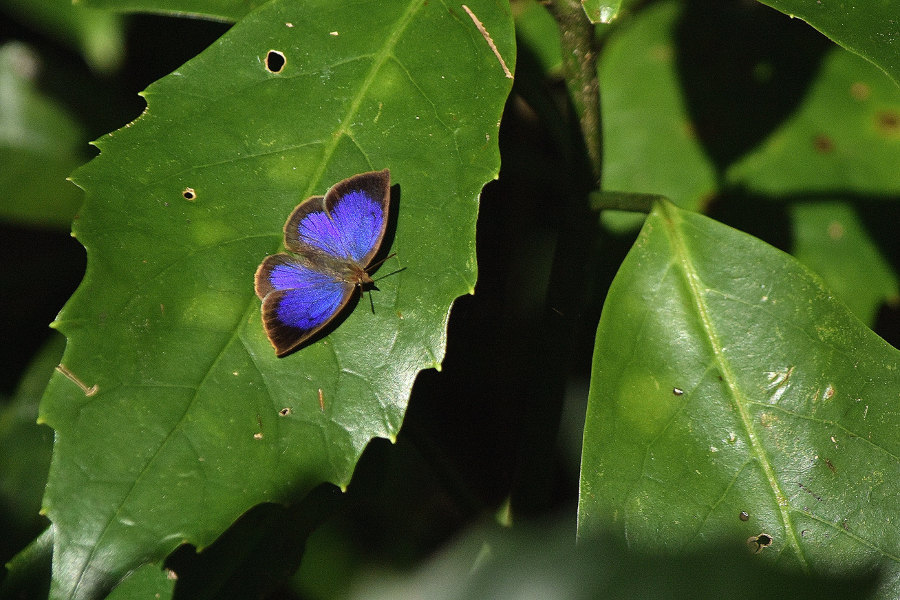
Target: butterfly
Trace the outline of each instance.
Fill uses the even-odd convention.
[[[283,357],[296,349],[326,327],[348,304],[356,291],[374,283],[368,271],[379,263],[372,264],[384,238],[389,219],[390,187],[389,169],[353,175],[335,184],[322,196],[310,197],[297,206],[286,221],[284,228],[284,246],[293,254],[279,253],[266,257],[257,269],[255,276],[255,292],[262,301],[261,311],[264,329],[278,357]]]

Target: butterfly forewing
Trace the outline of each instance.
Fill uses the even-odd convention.
[[[378,251],[388,223],[390,194],[390,179],[388,170],[358,174],[334,185],[324,197],[314,196],[300,204],[291,215],[285,224],[285,246],[292,251],[315,260],[323,252],[333,257],[354,262],[363,267],[367,266]]]

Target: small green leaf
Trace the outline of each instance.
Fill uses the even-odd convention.
[[[847,202],[797,202],[790,206],[789,212],[793,226],[793,256],[821,276],[839,299],[861,320],[870,326],[874,324],[879,309],[884,302],[897,303],[899,293],[897,276],[887,258],[873,241],[857,210]]]
[[[681,199],[684,207],[695,209],[716,189],[716,172],[695,135],[682,93],[675,62],[675,27],[681,8],[677,3],[661,3],[647,8],[609,39],[598,68],[603,95],[604,153],[605,158],[603,184],[604,190],[650,193]],[[627,222],[635,223],[634,215],[626,215]]]
[[[88,64],[97,71],[108,72],[115,70],[120,64],[124,57],[123,43],[124,29],[122,16],[103,10],[96,10],[86,7],[81,1],[63,0],[0,0],[4,9],[15,15],[17,19],[27,23],[32,27],[78,49]]]
[[[876,65],[891,77],[900,86],[900,21],[896,0],[871,0],[862,3],[846,2],[830,2],[803,0],[759,0],[790,16],[802,19],[834,41]]]
[[[702,216],[660,202],[649,218],[612,284],[598,328],[583,450],[579,527],[582,535],[605,529],[626,537],[631,548],[680,552],[720,543],[736,546],[745,544],[784,567],[814,574],[853,575],[881,568],[885,583],[880,598],[896,598],[900,590],[900,523],[895,517],[900,509],[900,403],[900,354],[853,317],[806,267],[758,240]],[[760,533],[771,539],[768,545],[758,542]]]
[[[486,37],[464,9],[429,1],[341,3],[273,1],[245,18],[202,54],[145,91],[148,108],[136,122],[97,141],[101,154],[73,177],[86,191],[85,205],[74,232],[88,250],[87,275],[55,323],[70,341],[62,362],[68,373],[52,378],[40,416],[58,432],[44,507],[55,526],[54,598],[95,598],[138,565],[159,560],[184,541],[205,548],[245,510],[261,502],[294,502],[324,480],[346,487],[361,451],[373,437],[396,437],[417,371],[442,363],[450,303],[476,285],[475,226],[480,188],[498,173],[497,131],[510,82]],[[327,338],[278,360],[262,329],[252,276],[261,259],[281,249],[283,223],[296,204],[353,173],[389,167],[396,192],[398,220],[390,258],[379,274],[403,267],[403,271],[378,281],[374,315],[363,302]],[[474,0],[467,4],[511,68],[515,55],[511,16],[493,2]],[[287,61],[277,74],[266,69],[267,54],[280,51]]]
[[[546,7],[534,0],[527,0],[514,3],[516,36],[519,41],[520,51],[527,49],[541,65],[543,73],[552,72],[560,72],[562,68],[562,53],[558,25]]]
[[[582,7],[586,15],[591,22],[595,24],[601,23],[606,24],[611,23],[618,15],[622,2],[621,0],[581,0]]]
[[[6,221],[44,227],[68,228],[82,200],[82,193],[65,178],[84,158],[84,135],[79,126],[63,108],[36,89],[36,79],[41,68],[41,61],[29,47],[21,43],[11,42],[0,47],[0,165],[0,218]]]
[[[63,337],[55,333],[50,340],[33,359],[11,399],[0,408],[0,463],[0,505],[2,514],[8,515],[12,522],[32,528],[45,526],[47,522],[38,515],[50,462],[53,436],[50,429],[37,424],[39,402],[54,369],[63,353],[65,342]],[[22,534],[9,524],[4,532],[8,542]]]

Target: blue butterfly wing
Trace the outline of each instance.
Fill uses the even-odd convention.
[[[318,332],[334,318],[349,301],[355,289],[355,285],[338,279],[331,274],[315,270],[301,263],[287,254],[282,253],[267,257],[256,272],[256,293],[262,300],[262,316],[265,330],[279,357],[286,355]]]
[[[256,292],[262,301],[262,317],[266,332],[279,357],[286,355],[317,334],[349,303],[356,288],[370,281],[365,271],[379,250],[388,225],[390,196],[390,172],[386,169],[376,172],[363,173],[338,182],[323,196],[311,197],[296,207],[285,224],[285,247],[303,257],[303,261],[284,253],[268,256],[257,270],[255,282]]]
[[[390,193],[390,176],[387,170],[360,174],[341,181],[330,189],[324,197],[313,197],[300,204],[291,215],[285,225],[285,247],[315,261],[322,252],[335,258],[353,262],[363,267],[367,266],[378,251],[388,225]]]

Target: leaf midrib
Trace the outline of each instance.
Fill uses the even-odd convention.
[[[680,217],[670,205],[662,203],[657,205],[660,209],[661,215],[666,227],[676,263],[690,292],[695,311],[710,347],[715,362],[731,395],[732,404],[740,418],[750,444],[751,451],[761,466],[764,475],[772,490],[785,533],[787,544],[792,547],[804,571],[809,572],[809,566],[790,521],[789,506],[786,495],[781,488],[774,468],[753,426],[752,418],[747,410],[748,400],[742,392],[729,362],[726,358],[719,335],[715,327],[708,307],[704,299],[702,282],[693,264],[691,255],[684,244],[683,234],[679,228]]]
[[[319,165],[310,180],[309,186],[304,197],[312,196],[318,188],[326,167],[330,162],[332,156],[342,138],[350,132],[349,126],[358,112],[363,101],[385,62],[393,55],[393,50],[399,39],[406,30],[413,17],[424,0],[411,0],[405,11],[400,17],[392,33],[374,56],[373,63],[357,93],[340,122],[340,126],[334,132],[329,143],[325,144]]]

